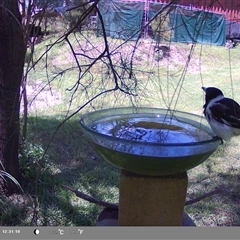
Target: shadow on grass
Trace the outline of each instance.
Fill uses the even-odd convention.
[[[185,207],[186,212],[190,214],[197,226],[240,226],[240,169],[233,166],[228,168],[224,165],[224,161],[229,158],[225,152],[220,152],[221,154],[218,152],[212,156],[200,166],[193,170],[194,172],[190,178],[189,182],[187,198],[192,199],[203,195],[217,189],[220,191],[214,195],[191,205]],[[214,158],[218,158],[217,160]]]
[[[79,124],[79,119],[73,119],[64,124],[58,131],[52,140],[52,137],[62,120],[61,115],[54,118],[46,117],[30,117],[28,121],[28,133],[27,142],[34,145],[24,156],[24,179],[23,188],[25,192],[31,196],[35,201],[26,204],[25,208],[12,220],[13,215],[11,212],[15,205],[12,206],[11,211],[6,212],[4,218],[0,216],[0,225],[31,225],[54,226],[60,225],[69,226],[84,226],[95,225],[99,214],[102,208],[94,204],[92,204],[80,199],[70,192],[64,189],[61,185],[68,185],[85,193],[106,201],[118,201],[118,189],[119,171],[103,160],[99,157],[86,141],[82,135]],[[48,149],[43,162],[42,156],[39,156],[39,150],[36,154],[35,148],[40,149]],[[4,205],[0,203],[0,210]]]

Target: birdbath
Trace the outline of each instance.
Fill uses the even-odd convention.
[[[121,170],[119,193],[119,203],[118,226],[181,226],[186,196],[188,182],[187,171],[197,166],[205,161],[217,148],[221,143],[221,139],[214,134],[205,119],[200,116],[184,112],[153,108],[133,107],[127,107],[123,108],[114,108],[95,111],[82,116],[80,123],[82,129],[89,142],[101,157],[109,163]]]

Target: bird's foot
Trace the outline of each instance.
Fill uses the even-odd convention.
[[[221,140],[221,144],[222,146],[224,142],[223,139],[217,136],[214,136],[213,139],[220,139]]]

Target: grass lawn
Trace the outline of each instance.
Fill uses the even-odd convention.
[[[90,146],[80,131],[79,122],[81,114],[98,109],[116,106],[148,106],[162,108],[170,108],[202,115],[202,107],[204,103],[204,94],[200,87],[205,86],[216,86],[223,90],[226,96],[232,97],[240,103],[239,88],[240,80],[239,76],[240,62],[239,46],[230,50],[223,47],[200,45],[190,45],[175,43],[170,44],[171,53],[169,57],[156,62],[153,49],[154,42],[150,40],[142,40],[137,43],[133,42],[126,43],[120,40],[109,39],[109,49],[113,65],[117,75],[119,89],[113,90],[115,86],[114,76],[109,65],[109,58],[105,55],[101,55],[105,48],[103,40],[91,35],[78,35],[69,37],[70,46],[66,41],[55,45],[38,63],[29,73],[28,85],[29,111],[27,141],[22,147],[20,153],[20,159],[23,175],[25,180],[23,184],[24,193],[6,198],[0,196],[0,225],[81,226],[95,225],[99,214],[102,208],[77,197],[61,186],[67,185],[99,199],[113,203],[118,203],[119,171],[101,159]],[[186,206],[185,210],[192,218],[198,226],[240,226],[240,220],[240,151],[239,137],[219,147],[217,151],[204,163],[188,172],[189,182],[187,200],[193,199],[216,189],[221,189],[219,193],[193,204]],[[56,39],[50,38],[36,46],[33,62],[35,62]],[[63,121],[71,115],[75,115],[63,124]],[[73,56],[71,46],[74,50],[78,63]],[[97,62],[93,60],[95,56],[100,56]],[[81,66],[80,70],[77,65]]]

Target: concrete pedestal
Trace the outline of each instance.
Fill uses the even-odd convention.
[[[143,176],[127,172],[122,170],[121,172],[119,196],[118,226],[182,226],[182,221],[185,202],[187,189],[188,180],[186,172],[180,174],[161,177],[153,177]]]

